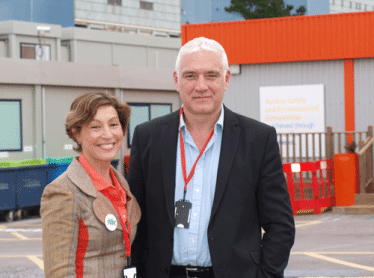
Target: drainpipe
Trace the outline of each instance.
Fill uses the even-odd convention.
[[[46,157],[46,123],[45,119],[46,115],[45,108],[45,87],[43,86],[41,86],[41,92],[42,90],[41,99],[41,115],[42,133],[42,158],[45,159]]]
[[[118,153],[119,161],[117,168],[118,171],[123,175],[125,174],[124,169],[124,153],[125,155],[124,147],[125,149],[124,145],[126,140],[124,138],[123,142],[124,141],[120,150]],[[120,88],[115,88],[115,96],[124,104],[123,95]]]

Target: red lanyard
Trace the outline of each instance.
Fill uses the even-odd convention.
[[[185,183],[184,190],[184,195],[183,200],[185,200],[185,197],[187,189],[187,185],[192,178],[194,174],[197,163],[200,158],[204,152],[209,142],[213,136],[214,134],[214,128],[210,135],[195,162],[187,178],[186,161],[185,150],[184,146],[184,142],[181,127],[180,129],[180,141],[181,159],[183,178]],[[179,116],[180,118],[183,112],[183,107],[181,107]]]
[[[124,242],[126,252],[126,256],[129,258],[131,254],[131,245],[130,241],[131,233],[131,229],[127,213],[125,206],[126,200],[123,200],[121,192],[120,186],[118,182],[115,178],[114,174],[111,173],[112,179],[113,180],[115,184],[115,188],[111,187],[109,187],[101,191],[111,202],[113,206],[117,212],[119,216],[119,219],[121,223],[122,227]],[[126,215],[125,219],[123,219],[122,215]]]

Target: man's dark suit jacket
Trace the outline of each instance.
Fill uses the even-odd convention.
[[[222,142],[215,194],[208,230],[208,242],[215,278],[283,277],[283,272],[288,262],[291,248],[294,242],[295,231],[293,215],[286,183],[283,173],[275,129],[252,119],[237,114],[224,107],[224,122]],[[137,126],[134,133],[131,149],[130,167],[128,179],[131,191],[139,202],[142,212],[142,217],[136,238],[132,246],[132,261],[138,268],[138,273],[146,272],[146,278],[168,278],[172,259],[173,245],[176,160],[179,117],[179,111]],[[265,232],[262,238],[261,227]]]

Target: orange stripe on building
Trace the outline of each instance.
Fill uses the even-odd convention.
[[[355,109],[354,86],[354,63],[353,59],[347,59],[345,60],[344,61],[344,72],[345,104],[345,131],[354,131],[355,129]],[[348,134],[348,143],[352,143],[352,134]]]

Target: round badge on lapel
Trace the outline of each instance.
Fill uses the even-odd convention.
[[[107,216],[106,214],[105,221],[105,225],[108,230],[113,231],[117,228],[118,223],[116,217],[112,214],[108,214]]]

